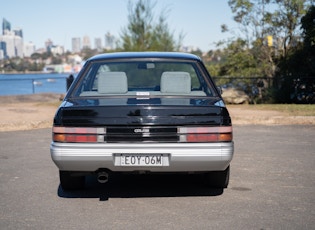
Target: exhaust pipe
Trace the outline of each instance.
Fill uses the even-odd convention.
[[[97,179],[99,183],[104,183],[108,182],[109,176],[107,172],[103,171],[101,172],[99,172],[97,176]]]

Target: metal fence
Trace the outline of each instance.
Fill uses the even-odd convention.
[[[276,97],[280,94],[286,94],[286,102],[297,103],[315,103],[315,77],[296,77],[278,77],[274,78],[260,77],[213,77],[213,78],[217,85],[221,87],[224,92],[224,89],[232,88],[236,90],[242,91],[250,98],[250,102],[261,101],[261,102],[270,101]]]

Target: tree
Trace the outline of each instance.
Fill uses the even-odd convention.
[[[221,69],[220,75],[232,76],[247,77],[252,77],[261,75],[258,71],[257,64],[255,58],[252,53],[250,49],[246,49],[246,43],[245,41],[241,39],[237,39],[237,40],[229,44],[224,51],[225,55],[225,60],[224,65]]]
[[[291,48],[286,58],[283,57],[279,62],[281,68],[280,68],[277,75],[286,76],[292,76],[315,77],[315,22],[314,24],[315,16],[315,6],[312,6],[306,14],[302,17],[301,22],[302,36],[303,40],[296,44],[294,48],[295,49]]]
[[[93,49],[86,47],[81,50],[81,55],[82,55],[84,60],[86,60],[95,55],[98,53],[96,49]]]
[[[315,47],[315,6],[311,6],[306,15],[302,17],[301,22],[301,28],[303,31],[304,43],[304,47],[314,49]]]
[[[274,36],[277,40],[277,44],[278,48],[282,50],[282,55],[284,58],[287,54],[289,49],[293,48],[300,39],[301,39],[300,34],[301,33],[300,28],[300,22],[301,18],[305,13],[308,7],[307,4],[311,1],[303,0],[273,0],[272,3],[276,5],[277,9],[272,12],[267,12],[264,18],[268,24],[267,31],[269,34]]]
[[[234,76],[246,76],[253,74],[251,77],[272,77],[274,74],[275,65],[273,57],[273,48],[269,46],[266,41],[268,33],[266,28],[264,16],[266,11],[265,8],[265,4],[271,2],[268,0],[263,1],[259,0],[254,1],[246,0],[229,0],[228,3],[234,15],[234,19],[239,25],[239,32],[234,39],[233,39],[228,43],[227,47],[231,48],[232,47],[238,46],[239,51],[235,55],[232,59],[230,52],[227,61],[233,59],[234,61],[226,64],[225,69],[229,69],[233,64],[238,71],[229,71],[233,72]],[[228,26],[222,24],[222,32],[229,32]]]
[[[314,24],[315,16],[315,6],[311,6],[305,15],[301,20],[301,26],[303,38],[303,42],[301,42],[294,48],[296,49],[291,49],[286,58],[282,58],[279,62],[278,80],[279,88],[278,99],[283,102],[287,102],[292,101],[298,103],[315,103],[315,22]]]
[[[36,53],[36,52],[32,54],[31,57],[32,60],[36,60],[41,59],[41,54],[40,53]]]
[[[172,51],[177,50],[180,46],[181,38],[181,34],[178,41],[175,40],[173,33],[169,29],[168,25],[166,22],[166,15],[161,13],[156,23],[154,20],[155,18],[153,13],[153,9],[157,3],[152,3],[148,0],[140,0],[134,4],[130,0],[128,6],[129,12],[128,17],[129,25],[123,29],[121,37],[122,43],[120,46],[120,49],[126,51]]]
[[[261,77],[274,77],[277,68],[278,60],[288,55],[288,50],[295,46],[299,39],[300,30],[299,29],[299,22],[311,1],[303,0],[229,0],[228,3],[234,15],[234,19],[239,25],[239,29],[240,33],[238,37],[245,41],[244,49],[251,50],[251,53],[256,61],[256,67],[260,69]],[[223,31],[228,31],[227,25],[222,25]]]
[[[279,88],[286,89],[291,87],[286,79],[289,68],[295,66],[304,59],[302,54],[295,56],[300,49],[302,41],[300,25],[300,21],[311,4],[313,0],[229,0],[228,3],[231,8],[235,21],[239,26],[237,32],[232,31],[236,37],[226,43],[225,56],[223,64],[221,64],[221,74],[229,74],[233,73],[234,76],[244,76],[254,74],[252,77],[265,77],[269,78],[264,82],[264,86],[269,88],[268,92],[274,92],[274,89],[279,90]],[[230,32],[226,25],[221,25],[222,32]],[[296,60],[290,64],[289,60]],[[280,81],[278,75],[282,75]],[[237,46],[239,51],[234,50]],[[243,41],[241,43],[236,41]]]

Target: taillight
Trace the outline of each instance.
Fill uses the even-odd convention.
[[[178,132],[180,135],[180,141],[183,142],[229,142],[233,140],[232,128],[231,126],[227,126],[225,127],[182,127],[178,128]]]
[[[79,127],[78,127],[53,127],[53,141],[58,142],[68,142],[85,143],[104,142],[104,134],[106,133],[106,129],[104,128]]]

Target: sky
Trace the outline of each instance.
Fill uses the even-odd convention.
[[[71,38],[76,37],[84,38],[82,37],[88,34],[94,49],[94,38],[101,38],[104,46],[104,35],[108,32],[119,39],[122,29],[128,25],[128,0],[53,0],[55,1],[47,0],[8,0],[1,3],[0,14],[1,26],[3,17],[11,23],[11,29],[20,28],[23,30],[23,34],[24,42],[34,42],[36,49],[44,47],[45,41],[51,39],[54,45],[60,45],[71,51]],[[192,46],[200,49],[205,52],[216,48],[215,43],[232,36],[230,33],[221,33],[221,25],[226,24],[230,28],[236,27],[231,10],[228,5],[227,1],[217,0],[153,0],[156,4],[153,10],[155,16],[159,16],[164,9],[168,9],[167,21],[170,31],[173,31],[176,40],[181,32],[184,36],[182,43],[185,46]],[[136,4],[136,0],[131,0]]]

